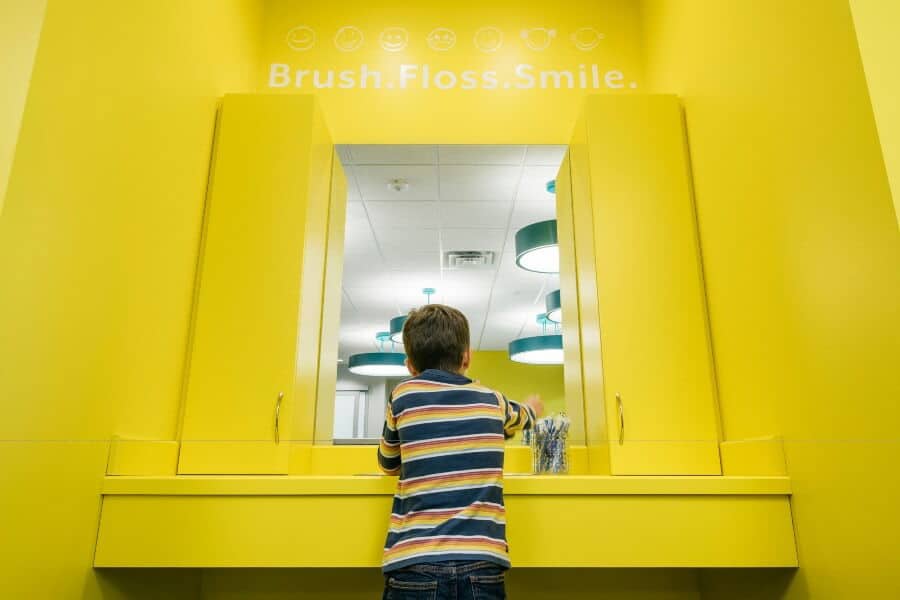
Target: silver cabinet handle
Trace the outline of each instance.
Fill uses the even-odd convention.
[[[619,445],[623,445],[625,436],[625,429],[624,406],[621,396],[621,394],[617,392],[615,396],[616,397],[617,407],[619,419],[619,437],[618,441]]]
[[[281,404],[284,397],[284,392],[279,392],[276,402],[275,406],[274,419],[274,435],[275,443],[278,444],[280,443],[280,416]]]

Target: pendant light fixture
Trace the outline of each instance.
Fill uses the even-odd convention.
[[[516,339],[509,344],[509,356],[512,361],[529,364],[544,365],[562,365],[564,360],[562,334],[550,334]]]
[[[544,313],[537,316],[537,321],[542,327],[543,335],[518,338],[509,343],[508,350],[510,360],[520,363],[542,365],[560,365],[564,363],[563,342],[562,336],[558,331],[559,327],[558,323],[552,323]],[[547,326],[553,324],[553,333],[547,334]]]
[[[401,315],[391,319],[389,323],[390,339],[393,343],[399,344],[403,344],[402,335],[403,327],[407,319],[408,315]],[[437,291],[433,288],[423,288],[422,292],[426,297],[426,304],[430,304],[430,299]]]
[[[384,345],[386,341],[391,341],[390,332],[380,332],[376,334],[376,339],[379,343],[379,352],[358,353],[350,356],[348,362],[349,371],[357,375],[385,377],[401,377],[409,374],[405,364],[405,353],[393,351],[393,341],[391,351],[385,351]]]
[[[557,223],[554,219],[530,224],[518,230],[515,235],[516,263],[519,267],[529,271],[541,273],[559,273],[559,249],[557,233]],[[555,179],[546,183],[546,191],[555,195],[556,185]]]
[[[555,323],[562,323],[561,297],[560,290],[556,290],[546,295],[545,299],[546,315],[548,320]]]

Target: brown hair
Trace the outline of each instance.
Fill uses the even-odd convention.
[[[457,309],[441,304],[429,304],[419,308],[411,310],[404,324],[403,331],[403,341],[407,356],[414,369],[419,372],[429,369],[437,369],[450,372],[458,372],[462,367],[464,355],[470,344],[468,322],[465,316]]]

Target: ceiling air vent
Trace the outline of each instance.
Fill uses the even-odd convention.
[[[480,269],[492,267],[495,261],[495,252],[491,251],[461,251],[448,251],[444,253],[443,262],[444,269],[452,270],[475,269]]]

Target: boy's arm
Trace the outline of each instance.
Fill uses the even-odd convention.
[[[385,420],[382,437],[379,444],[378,455],[378,461],[380,469],[385,473],[389,475],[399,475],[401,464],[399,433],[396,426],[396,420],[392,411],[392,402],[389,400],[387,404]]]
[[[516,432],[521,430],[533,428],[537,416],[534,409],[528,402],[521,403],[508,399],[501,394],[498,394],[504,414],[504,432],[509,438]]]

